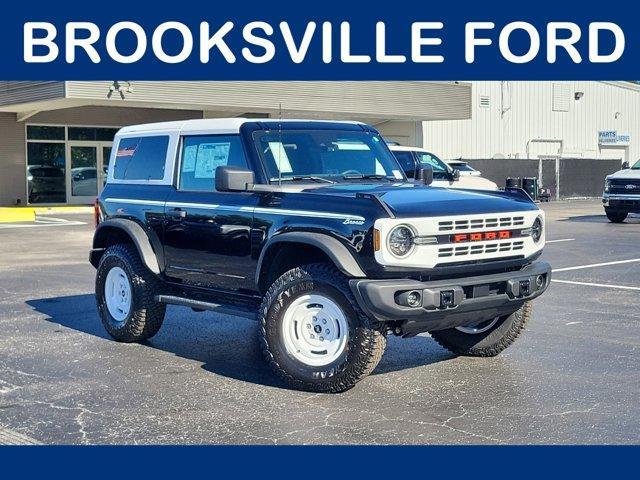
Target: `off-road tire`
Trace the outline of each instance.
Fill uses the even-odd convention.
[[[608,219],[613,223],[622,223],[627,217],[628,216],[628,212],[622,211],[618,211],[605,209],[605,212]]]
[[[152,272],[143,264],[135,247],[130,244],[117,244],[107,248],[102,257],[98,266],[96,277],[96,299],[98,311],[103,325],[107,332],[117,341],[127,343],[143,341],[152,337],[158,332],[164,320],[166,305],[155,301],[155,296],[161,292],[160,282]],[[113,318],[108,309],[105,299],[105,282],[109,270],[116,266],[122,268],[128,276],[132,292],[132,304],[128,315],[124,321],[119,322]]]
[[[512,344],[522,332],[532,315],[532,304],[528,301],[518,310],[507,316],[501,317],[493,327],[485,332],[474,334],[464,333],[454,328],[429,332],[432,336],[442,347],[459,356],[492,357],[498,355]]]
[[[382,357],[386,344],[386,337],[368,317],[361,310],[352,294],[346,277],[331,264],[317,263],[293,268],[282,275],[271,285],[264,297],[259,314],[261,347],[266,360],[277,375],[293,388],[314,392],[335,393],[346,391],[372,372]],[[301,295],[313,292],[328,296],[338,304],[346,315],[349,328],[348,342],[344,352],[332,363],[318,367],[310,366],[296,359],[287,352],[281,332],[283,315],[288,305]]]

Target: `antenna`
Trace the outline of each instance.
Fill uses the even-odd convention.
[[[279,103],[279,112],[278,135],[279,138],[278,143],[279,143],[278,150],[279,150],[278,155],[278,183],[281,187],[281,164],[283,153],[284,147],[282,143],[282,105],[283,104]]]

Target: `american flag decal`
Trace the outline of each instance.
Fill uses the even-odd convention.
[[[122,157],[133,156],[135,152],[136,148],[135,146],[130,146],[132,147],[125,147],[118,149],[116,156],[117,157]]]

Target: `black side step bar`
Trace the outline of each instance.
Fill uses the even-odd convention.
[[[208,310],[223,314],[247,318],[254,320],[257,320],[257,311],[254,309],[234,305],[220,304],[197,300],[190,299],[182,297],[169,295],[156,295],[155,298],[156,302],[181,306],[190,307],[195,309]]]

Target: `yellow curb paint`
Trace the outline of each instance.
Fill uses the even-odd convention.
[[[80,213],[93,213],[93,206],[54,206],[52,207],[34,207],[33,209],[36,215],[63,214]]]
[[[0,207],[0,223],[30,222],[35,220],[35,212],[33,208],[19,207],[11,208],[13,207]]]

